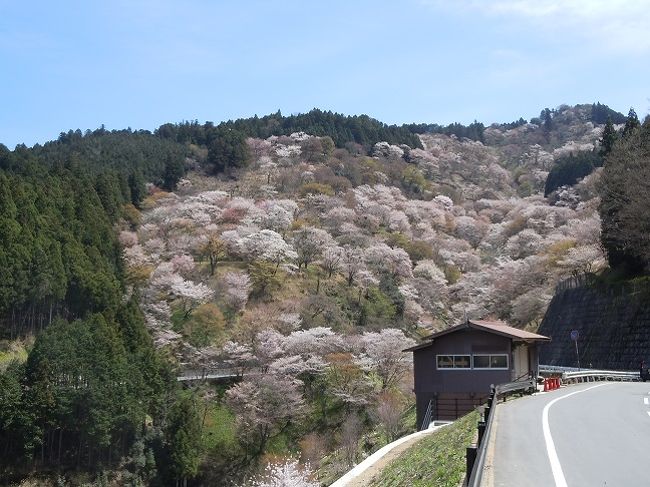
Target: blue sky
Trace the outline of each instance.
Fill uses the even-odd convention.
[[[12,149],[18,142],[30,145],[56,138],[61,131],[99,127],[155,129],[159,124],[184,120],[215,121],[266,114],[280,110],[285,114],[307,111],[315,107],[350,114],[367,114],[387,123],[428,122],[501,122],[536,116],[543,107],[600,101],[624,113],[633,105],[641,117],[650,110],[650,0],[359,0],[297,1],[203,0],[17,1],[0,0],[0,101],[0,141]]]

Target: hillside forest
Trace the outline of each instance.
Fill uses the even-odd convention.
[[[599,103],[543,109],[538,117],[501,124],[415,124],[392,127],[366,116],[347,116],[319,110],[287,117],[279,113],[216,124],[193,121],[162,125],[155,131],[112,130],[70,131],[41,146],[0,149],[0,476],[7,485],[225,485],[305,485],[328,485],[365,456],[415,428],[410,357],[401,351],[427,335],[469,318],[497,318],[532,331],[538,327],[558,281],[587,272],[639,279],[650,265],[647,213],[650,123],[641,123],[632,109],[626,117]],[[222,380],[178,380],[227,370]]]

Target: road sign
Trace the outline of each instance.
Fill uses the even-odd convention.
[[[577,361],[578,369],[580,369],[580,361],[579,356],[578,345],[577,341],[579,336],[579,334],[578,330],[572,330],[570,333],[571,340],[573,340],[575,344]]]

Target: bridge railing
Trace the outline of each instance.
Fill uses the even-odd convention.
[[[220,379],[235,378],[241,375],[239,370],[233,367],[219,367],[217,368],[207,368],[199,370],[189,369],[182,370],[177,377],[177,381],[182,382],[200,381],[209,380]]]

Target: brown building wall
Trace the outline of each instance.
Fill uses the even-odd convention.
[[[474,403],[479,403],[489,394],[491,385],[510,382],[513,363],[511,351],[512,344],[510,338],[474,329],[465,329],[436,338],[431,346],[414,351],[414,390],[416,394],[417,412],[417,425],[421,424],[430,398],[438,398],[439,412],[445,409],[449,410],[444,418],[439,414],[433,414],[435,419],[451,419],[473,409]],[[436,366],[436,355],[469,355],[490,353],[509,354],[509,370],[467,370],[459,369],[439,370]],[[457,415],[448,412],[458,410]],[[450,400],[453,405],[449,405]]]

